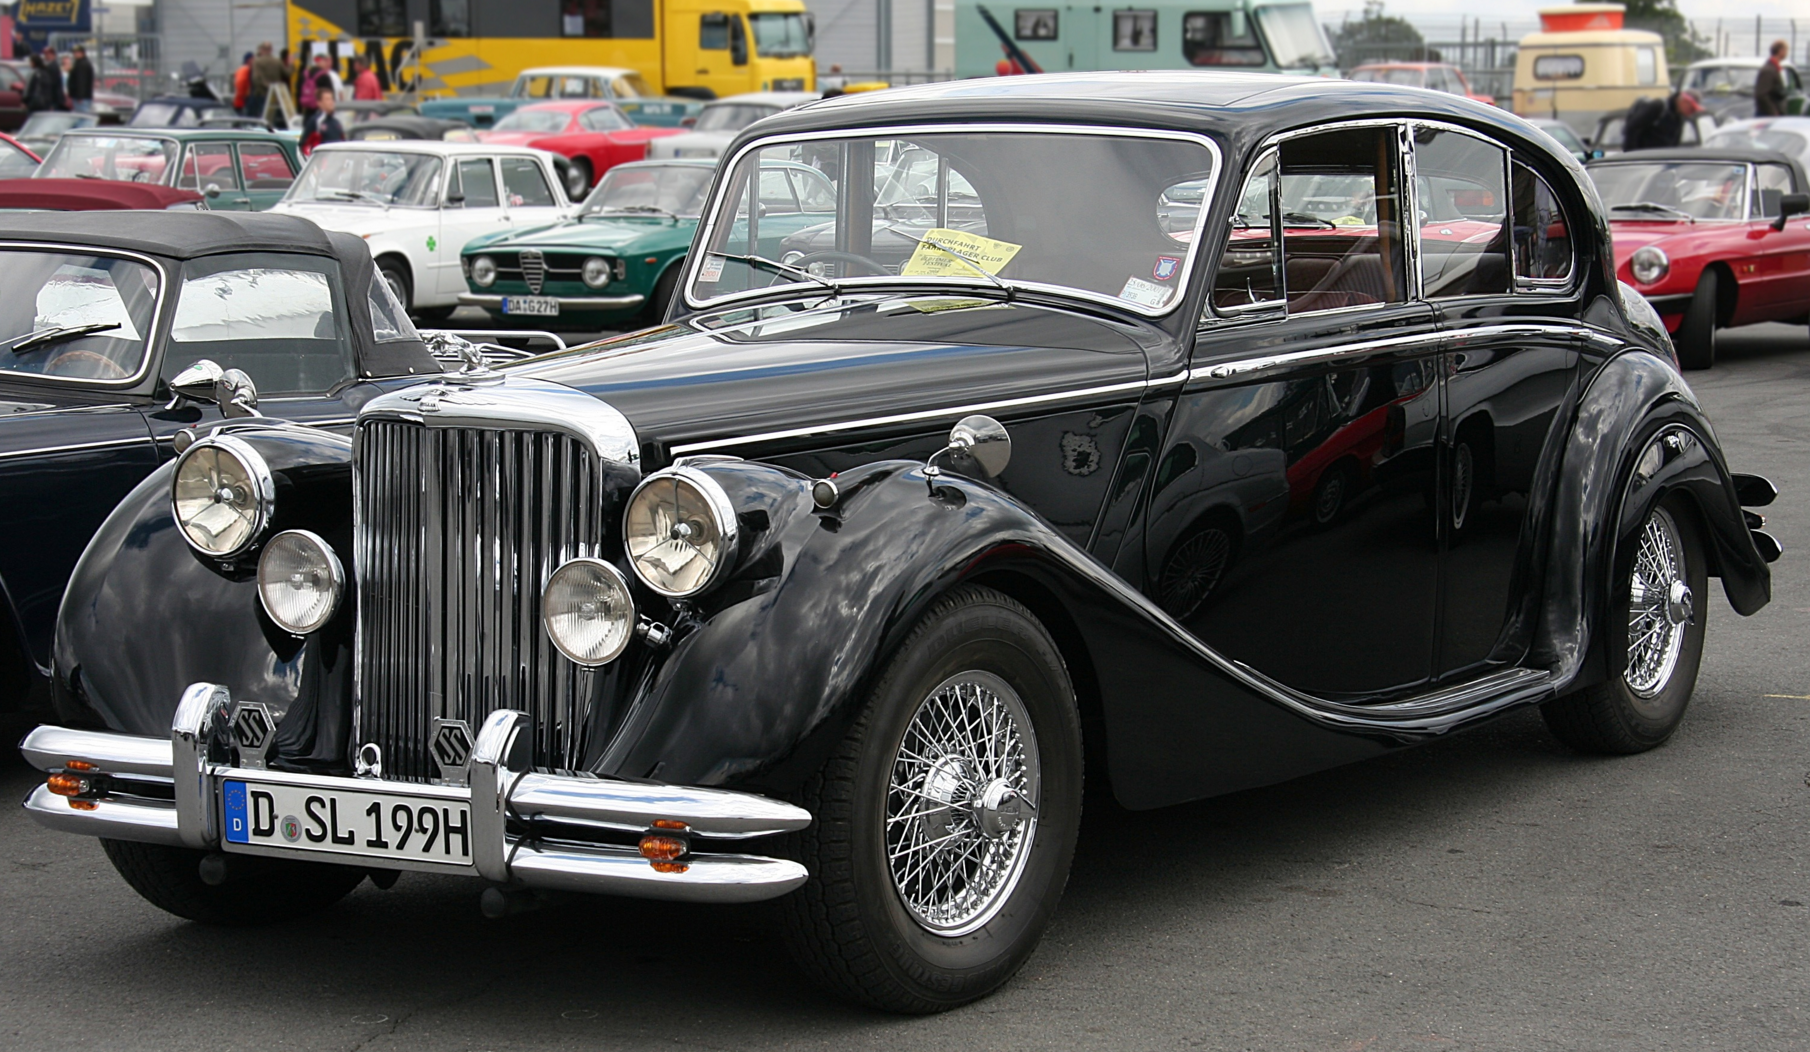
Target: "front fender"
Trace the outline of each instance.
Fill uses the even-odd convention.
[[[1595,682],[1620,672],[1621,658],[1592,629],[1627,600],[1615,581],[1619,553],[1625,553],[1653,506],[1676,490],[1687,494],[1699,514],[1709,548],[1710,573],[1721,577],[1728,601],[1740,615],[1754,614],[1770,600],[1770,572],[1747,527],[1733,481],[1710,424],[1684,380],[1671,365],[1647,350],[1634,350],[1613,357],[1601,367],[1580,400],[1575,423],[1564,450],[1548,557],[1541,616],[1530,661],[1553,669],[1558,689]],[[1681,428],[1695,439],[1694,447],[1668,460],[1665,472],[1649,484],[1632,486],[1635,462],[1655,437],[1669,428]]]
[[[258,544],[229,563],[204,556],[189,546],[174,520],[169,497],[176,461],[163,464],[127,495],[101,527],[78,562],[59,611],[53,654],[53,698],[62,721],[153,737],[168,737],[175,706],[188,684],[202,681],[234,684],[234,696],[268,704],[281,723],[275,753],[304,767],[342,764],[349,735],[354,601],[351,588],[330,623],[302,641],[272,624],[258,600],[255,578],[261,541],[287,528],[306,528],[324,537],[350,573],[352,567],[351,444],[346,438],[316,429],[261,422],[227,426],[230,433],[254,447],[267,460],[275,487],[274,513]]]

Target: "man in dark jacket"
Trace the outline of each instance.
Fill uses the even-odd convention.
[[[42,55],[34,54],[30,56],[31,74],[26,88],[25,99],[28,112],[66,109],[60,70],[53,64],[47,63]]]
[[[1781,116],[1785,114],[1786,86],[1782,66],[1789,53],[1789,46],[1785,40],[1777,40],[1771,47],[1769,58],[1760,68],[1754,87],[1755,117]]]
[[[95,72],[83,45],[76,45],[73,50],[73,62],[67,78],[67,94],[72,108],[78,112],[92,112],[93,106]]]
[[[1703,107],[1696,97],[1688,91],[1678,91],[1665,100],[1646,98],[1638,99],[1628,110],[1624,123],[1623,150],[1627,151],[1676,147],[1680,145],[1686,121],[1694,118],[1703,112]]]

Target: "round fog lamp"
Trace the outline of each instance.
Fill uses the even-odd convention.
[[[191,445],[176,464],[172,492],[173,515],[188,542],[201,553],[219,558],[235,555],[249,546],[267,523],[275,491],[267,465],[252,447],[236,438],[216,436]]]
[[[1636,281],[1644,285],[1650,285],[1663,279],[1669,271],[1669,258],[1663,250],[1649,245],[1640,248],[1634,252],[1630,262],[1630,268]]]
[[[276,534],[264,548],[259,561],[257,579],[261,604],[272,620],[286,631],[299,636],[314,632],[326,624],[336,610],[343,591],[344,575],[342,565],[328,544],[316,534],[303,530],[291,530]]]
[[[602,288],[608,285],[612,279],[610,261],[602,257],[593,256],[585,259],[582,265],[581,277],[584,283],[591,288]]]
[[[470,275],[473,282],[482,287],[487,287],[495,283],[497,275],[497,267],[495,262],[490,256],[478,256],[472,259],[470,266]]]
[[[635,620],[635,608],[625,577],[612,565],[593,558],[574,558],[554,571],[542,595],[542,620],[549,637],[562,654],[581,666],[601,666],[617,658],[628,645]]]
[[[735,556],[736,527],[732,504],[720,486],[706,474],[691,468],[677,467],[647,477],[634,492],[624,513],[624,540],[635,574],[650,588],[668,598],[681,598],[700,593],[718,579]]]

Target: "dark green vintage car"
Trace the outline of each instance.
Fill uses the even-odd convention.
[[[602,328],[639,320],[652,324],[663,318],[698,223],[698,217],[716,168],[716,159],[624,163],[608,171],[573,218],[553,225],[483,236],[465,245],[461,260],[470,292],[460,296],[460,304],[484,307],[498,324],[544,327],[556,321],[561,328]],[[834,185],[818,169],[799,163],[769,161],[760,171],[759,253],[776,259],[784,238],[826,220],[835,213]]]

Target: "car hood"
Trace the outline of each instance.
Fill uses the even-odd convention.
[[[558,248],[603,249],[619,252],[650,251],[670,246],[675,242],[689,244],[698,223],[697,219],[672,220],[628,218],[624,219],[594,219],[561,223],[519,231],[505,232],[475,240],[466,246],[466,254],[481,249]]]
[[[437,226],[438,214],[436,210],[413,208],[394,208],[387,210],[377,205],[306,202],[283,202],[269,209],[271,213],[296,215],[308,219],[325,229],[350,233],[365,237],[401,230]]]
[[[1681,222],[1611,221],[1611,235],[1617,266],[1624,263],[1638,248],[1702,229],[1694,224]]]
[[[747,321],[747,308],[695,315],[682,324],[667,325],[532,359],[506,369],[579,389],[609,403],[628,416],[644,449],[663,461],[690,443],[741,440],[721,447],[741,455],[826,447],[846,424],[862,420],[864,436],[888,429],[903,436],[945,431],[963,408],[1122,384],[1135,401],[1147,376],[1147,351],[1167,338],[1153,327],[1022,302],[1006,304],[993,297],[895,295],[812,308],[815,298],[761,305],[761,320]],[[919,417],[887,427],[885,418],[914,414]]]

